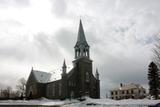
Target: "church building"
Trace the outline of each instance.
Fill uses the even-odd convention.
[[[95,75],[93,75],[92,65],[92,61],[90,57],[90,47],[87,42],[85,36],[82,23],[80,19],[78,34],[77,41],[74,47],[75,53],[75,58],[73,61],[73,67],[67,74],[67,66],[64,59],[62,70],[61,79],[54,81],[50,81],[51,75],[51,74],[46,72],[35,70],[32,69],[27,81],[26,88],[26,97],[36,98],[45,97],[51,99],[58,99],[75,98],[79,98],[83,96],[88,96],[92,98],[100,98],[100,83],[98,70],[96,69]]]

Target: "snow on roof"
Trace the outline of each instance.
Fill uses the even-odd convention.
[[[50,82],[51,82],[61,79],[61,75],[56,73],[52,73],[50,78]]]
[[[123,90],[132,89],[136,88],[140,88],[142,87],[138,84],[130,84],[126,85],[120,88]]]
[[[51,74],[46,72],[35,70],[33,70],[33,73],[37,81],[37,82],[44,83],[50,82],[50,80]]]
[[[124,90],[135,89],[144,89],[141,85],[132,83],[130,84],[124,85],[118,88],[113,89],[112,91],[120,90]]]

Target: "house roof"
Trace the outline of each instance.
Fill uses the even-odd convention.
[[[132,83],[130,84],[124,85],[118,88],[113,89],[112,91],[120,90],[124,90],[137,89],[144,89],[141,85]]]
[[[37,81],[37,82],[41,83],[45,83],[50,82],[50,80],[51,74],[46,72],[36,70],[32,70],[33,73]]]

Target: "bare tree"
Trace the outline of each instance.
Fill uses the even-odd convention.
[[[153,59],[156,64],[160,70],[160,34],[159,34],[157,35],[155,41],[156,39],[156,42],[153,49],[154,57],[154,59]]]
[[[9,98],[9,94],[7,90],[6,89],[2,89],[4,90],[1,90],[1,99],[8,99]]]
[[[26,88],[26,80],[24,78],[20,78],[17,85],[16,86],[18,91],[21,95],[22,96],[26,95],[25,94]]]
[[[9,85],[6,90],[7,90],[8,94],[8,97],[9,99],[12,91],[12,89]]]
[[[1,98],[5,99],[9,99],[11,96],[10,97],[12,90],[13,89],[9,86],[7,86],[6,89],[1,90]]]

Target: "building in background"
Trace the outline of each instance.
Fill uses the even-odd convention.
[[[120,84],[120,87],[112,90],[110,92],[111,99],[117,100],[126,99],[141,99],[146,97],[146,91],[141,85],[132,83],[131,84],[127,84],[127,85]]]
[[[82,96],[86,96],[86,95],[92,98],[100,98],[100,83],[98,70],[97,69],[95,75],[93,75],[92,65],[92,61],[90,58],[90,47],[87,42],[85,36],[81,20],[80,21],[78,35],[77,41],[74,48],[75,52],[75,59],[73,62],[73,68],[67,74],[67,67],[65,61],[63,62],[61,78],[60,80],[52,81],[50,81],[51,75],[51,74],[45,72],[34,70],[32,69],[26,85],[26,96],[30,98],[37,98],[44,97],[52,99],[58,99],[73,98],[77,98]]]

